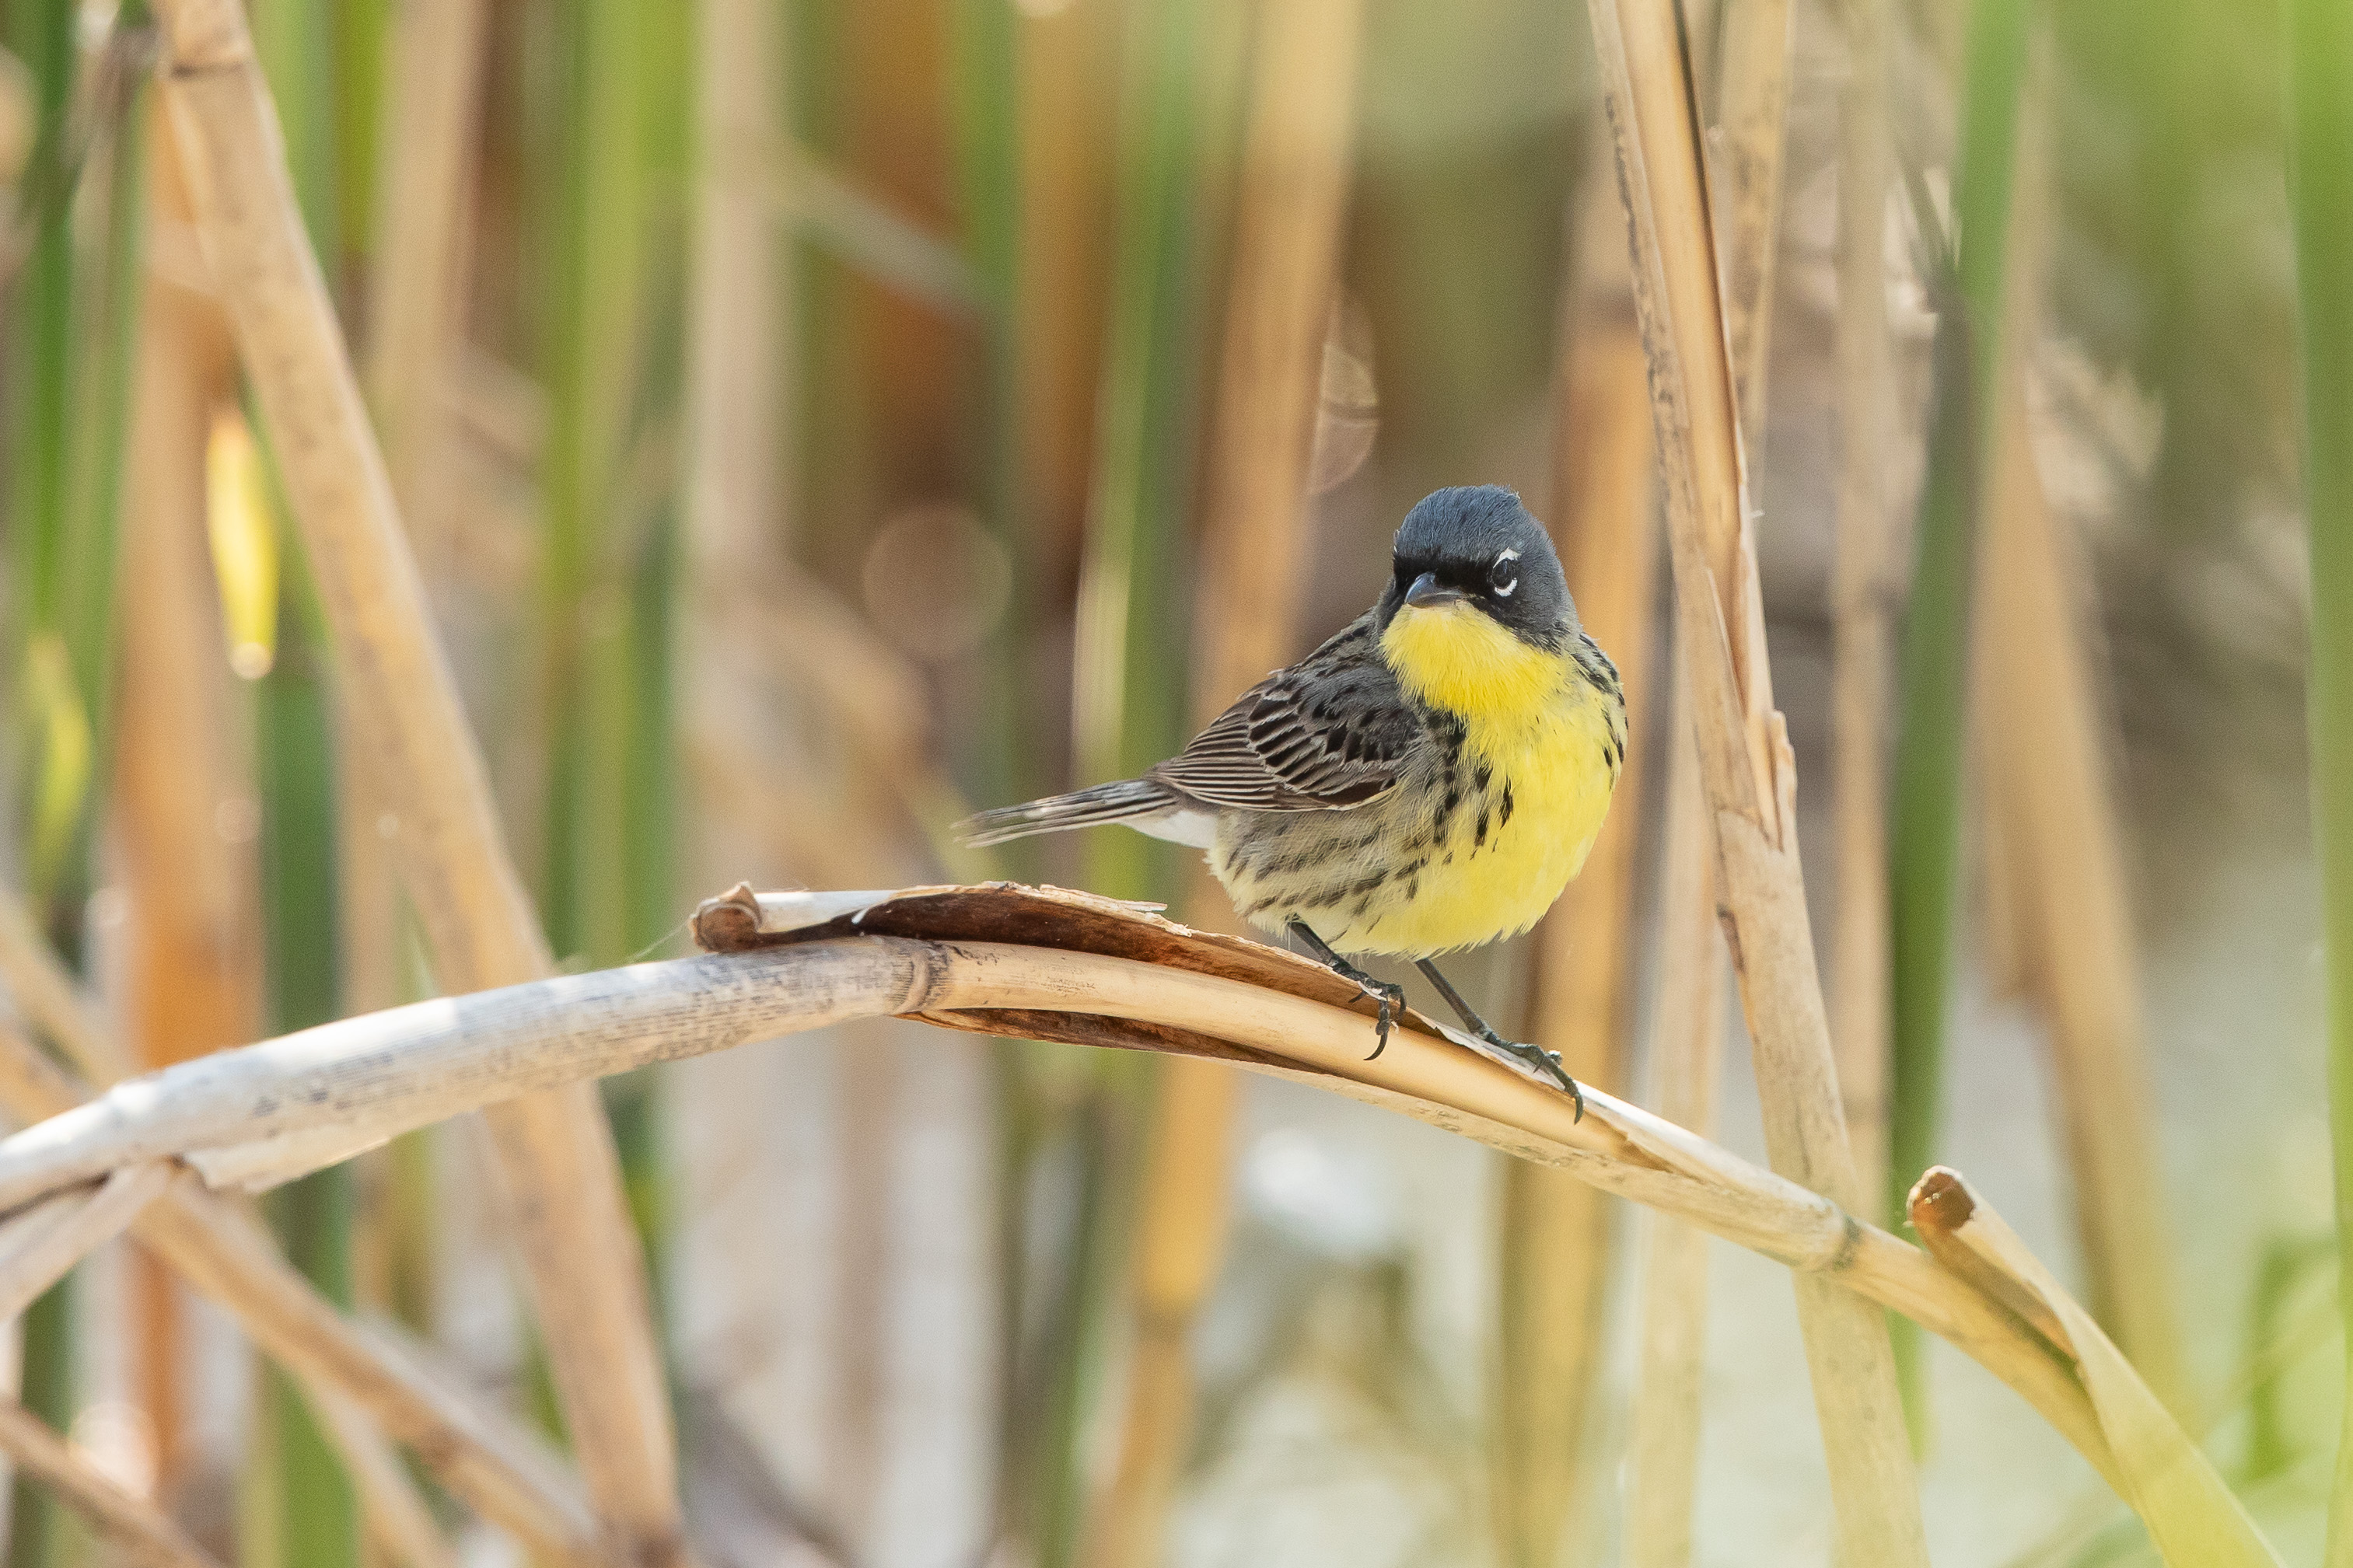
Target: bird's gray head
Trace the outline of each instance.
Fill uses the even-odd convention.
[[[1465,603],[1494,619],[1525,643],[1556,650],[1579,625],[1558,558],[1546,531],[1510,489],[1495,486],[1442,488],[1413,507],[1395,536],[1392,575],[1375,608],[1376,632],[1385,631],[1402,607]]]

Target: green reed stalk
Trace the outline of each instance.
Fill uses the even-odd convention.
[[[275,659],[257,689],[258,773],[262,807],[262,910],[272,1031],[280,1034],[332,1021],[340,1016],[336,929],[338,923],[333,725],[325,660],[329,639],[291,529],[281,528],[281,600]],[[277,1461],[281,1472],[280,1537],[288,1568],[356,1568],[360,1554],[359,1519],[353,1484],[296,1384],[274,1367],[267,1375],[276,1415]],[[303,1178],[273,1195],[270,1209],[290,1258],[328,1298],[347,1308],[353,1300],[351,1239],[353,1194],[350,1167],[337,1166]]]
[[[1950,989],[1960,860],[1971,557],[1989,399],[1995,385],[2020,90],[2026,61],[2028,11],[2023,0],[1977,0],[1969,18],[1961,151],[1954,194],[1958,244],[1940,293],[1934,408],[1910,597],[1903,637],[1898,733],[1890,804],[1891,1044],[1890,1213],[1903,1214],[1910,1184],[1936,1157],[1947,1007]],[[1915,1326],[1895,1321],[1895,1348],[1916,1445],[1926,1434],[1921,1339]]]
[[[667,463],[680,397],[681,256],[691,116],[685,100],[692,47],[674,11],[642,0],[596,0],[565,14],[555,133],[556,198],[546,226],[549,310],[541,342],[552,417],[543,476],[542,677],[549,721],[542,907],[557,953],[602,967],[628,963],[660,941],[676,921],[670,643],[676,580],[674,485]],[[609,1085],[606,1092],[634,1218],[651,1255],[664,1247],[664,1176],[651,1076],[638,1074]]]
[[[280,1033],[332,1021],[342,1014],[335,722],[328,662],[331,643],[272,459],[266,462],[280,554],[278,632],[273,661],[255,690],[256,777],[262,807],[261,901],[268,1005],[273,1029]],[[373,5],[320,5],[295,0],[267,0],[254,9],[254,40],[279,110],[292,179],[312,247],[336,295],[364,233],[367,205],[344,180],[352,161],[373,157],[373,128],[357,125],[351,105],[375,102],[383,15]],[[276,1515],[263,1535],[286,1568],[357,1568],[362,1550],[358,1497],[338,1455],[295,1383],[273,1367],[264,1373],[272,1417],[257,1427],[257,1442],[275,1465],[274,1484],[259,1487],[253,1500]],[[353,1302],[353,1173],[347,1165],[317,1173],[273,1194],[268,1211],[290,1258],[330,1299],[345,1307]]]
[[[2335,1158],[2340,1304],[2348,1347],[2353,1347],[2353,13],[2336,0],[2293,0],[2287,8],[2290,98],[2290,171],[2304,372],[2304,446],[2312,584],[2311,645],[2308,698],[2314,831],[2322,883],[2331,1127]],[[2353,1568],[2353,1377],[2345,1380],[2346,1416],[2330,1502],[2325,1561],[2332,1568]]]
[[[1198,416],[1204,253],[1198,213],[1212,203],[1217,124],[1212,93],[1218,6],[1142,6],[1127,19],[1111,297],[1074,646],[1072,734],[1081,783],[1132,775],[1177,750],[1185,739],[1190,608],[1184,550]],[[1065,1568],[1076,1559],[1085,1512],[1082,1434],[1099,1389],[1126,1259],[1120,1241],[1134,1188],[1136,1132],[1146,1085],[1131,1064],[1102,1064],[1088,1092],[1080,1186],[1082,1202],[1062,1300],[1048,1310],[1071,1326],[1047,1377],[1035,1544],[1039,1568]],[[1110,896],[1169,900],[1176,891],[1178,861],[1170,846],[1117,828],[1087,835],[1084,886]]]
[[[36,142],[19,188],[32,227],[7,310],[7,520],[13,545],[17,710],[25,723],[22,847],[34,906],[68,952],[78,952],[105,663],[111,616],[114,521],[124,434],[140,234],[137,94],[99,127],[110,176],[93,298],[79,300],[73,205],[81,150],[69,145],[77,69],[76,8],[69,0],[36,0],[6,9],[6,42],[30,71],[36,89]],[[21,1397],[31,1413],[63,1431],[76,1413],[72,1277],[45,1294],[25,1316]],[[14,1488],[7,1560],[25,1568],[45,1568],[73,1559],[80,1537],[47,1491],[19,1479]]]

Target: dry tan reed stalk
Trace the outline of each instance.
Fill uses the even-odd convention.
[[[1955,1172],[1937,1166],[1926,1173],[1910,1194],[1909,1215],[1931,1253],[1956,1276],[1971,1280],[1989,1300],[2003,1301],[2032,1330],[2073,1361],[2115,1459],[2120,1495],[2135,1508],[2168,1564],[2200,1568],[2281,1568],[2279,1560],[2210,1462],[2120,1352],[1991,1208]]]
[[[1250,98],[1235,191],[1235,226],[1203,519],[1204,539],[1195,605],[1194,721],[1204,727],[1242,691],[1293,657],[1308,538],[1310,470],[1349,187],[1363,0],[1278,0],[1259,9],[1250,63]],[[1164,1063],[1152,1104],[1130,1281],[1134,1337],[1116,1468],[1087,1521],[1084,1558],[1093,1568],[1148,1568],[1161,1559],[1168,1503],[1192,1427],[1191,1327],[1222,1258],[1229,1209],[1230,1147],[1240,1079],[1225,1065],[1177,1057]],[[1198,924],[1220,925],[1233,919],[1221,893],[1198,872],[1189,880],[1188,909]]]
[[[1695,1494],[1707,1309],[1707,1238],[1699,1230],[1645,1214],[1640,1314],[1642,1324],[1630,1437],[1623,1536],[1627,1568],[1688,1568]],[[1724,961],[1716,919],[1710,824],[1695,748],[1686,729],[1674,725],[1666,806],[1666,845],[1660,883],[1662,941],[1651,1051],[1653,1103],[1662,1118],[1712,1138],[1716,1119],[1723,1033],[1721,981]]]
[[[487,7],[481,0],[414,0],[395,15],[390,91],[385,107],[376,181],[375,246],[369,268],[364,389],[401,516],[428,578],[445,574],[451,486],[460,470],[448,459],[454,428],[448,395],[460,341]],[[378,826],[397,806],[385,780],[370,768],[346,767],[337,770],[337,895],[342,965],[339,991],[344,1011],[369,1012],[401,1000],[398,868],[393,846]],[[347,712],[339,716],[339,750],[356,756],[364,741]],[[363,1221],[380,1232],[385,1215]]]
[[[1212,1057],[1415,1117],[1514,1153],[1580,1172],[1588,1180],[1915,1319],[2007,1381],[2107,1476],[2116,1472],[2068,1363],[2010,1313],[1894,1237],[1856,1221],[1832,1202],[1597,1089],[1581,1121],[1559,1092],[1441,1034],[1414,1013],[1378,1060],[1363,1059],[1371,1017],[1360,992],[1317,963],[1239,939],[1186,931],[1127,906],[1082,894],[995,885],[898,893],[731,895],[706,904],[696,927],[706,944],[778,947],[568,977],[414,1005],[183,1065],[0,1143],[0,1172],[8,1201],[26,1201],[155,1147],[216,1151],[335,1121],[381,1137],[568,1077],[586,1078],[878,1014],[904,1014],[946,1027]]]
[[[427,492],[431,479],[448,469],[438,457],[448,428],[447,391],[460,332],[467,238],[488,8],[483,0],[412,0],[396,13],[394,58],[377,177],[377,241],[371,266],[365,389],[401,514],[412,528],[431,528],[439,505]]]
[[[1831,1032],[1849,1135],[1862,1193],[1886,1191],[1890,1007],[1889,904],[1886,857],[1886,742],[1890,673],[1895,666],[1894,514],[1885,479],[1894,388],[1884,241],[1893,150],[1887,82],[1891,50],[1887,0],[1848,0],[1843,11],[1851,68],[1840,101],[1837,360],[1841,447],[1832,591],[1833,633],[1831,767],[1834,837],[1834,918],[1828,980]]]
[[[2033,456],[2022,378],[2011,355],[1991,458],[1995,504],[1987,514],[1979,571],[1978,682],[2000,696],[1976,708],[2003,715],[2000,737],[1982,736],[1975,755],[1988,780],[1984,810],[2000,816],[2024,976],[2047,1019],[2068,1144],[2076,1223],[2089,1273],[2091,1305],[2153,1388],[2178,1412],[2190,1410],[2164,1205],[2151,1199],[2162,1187],[2122,841],[2102,739],[2105,729],[2080,620],[2083,584],[2047,502]]]
[[[82,1519],[119,1561],[149,1568],[218,1568],[218,1563],[164,1512],[100,1472],[58,1436],[13,1399],[0,1399],[0,1451],[21,1475],[50,1489]]]
[[[316,1404],[342,1393],[416,1452],[452,1492],[485,1517],[559,1562],[585,1561],[594,1553],[595,1530],[576,1485],[533,1436],[499,1412],[459,1393],[456,1383],[431,1375],[404,1346],[347,1320],[295,1270],[250,1214],[184,1183],[174,1185],[132,1227],[142,1248],[232,1311],[260,1349],[301,1378]],[[0,1028],[0,1108],[26,1123],[58,1114],[89,1099],[89,1090],[12,1029]],[[27,923],[5,918],[11,896],[0,891],[0,948],[6,948],[6,973],[55,972],[35,994],[72,1002],[71,984],[45,945],[24,948],[9,939],[31,934]],[[52,1016],[68,1029],[95,1031],[95,1024],[67,1012]]]
[[[252,1038],[261,1026],[259,898],[249,748],[244,747],[206,534],[206,454],[214,414],[235,383],[234,348],[216,302],[150,266],[142,286],[120,559],[120,601],[138,610],[120,619],[109,824],[119,856],[116,881],[127,910],[112,1007],[128,1056],[142,1069]],[[182,1299],[167,1270],[150,1254],[135,1257],[133,1331],[139,1339],[140,1395],[154,1434],[158,1492],[168,1496],[185,1477]],[[149,224],[185,226],[189,206],[168,121],[150,116]],[[80,1028],[76,1009],[51,1009],[58,1029]]]
[[[1773,702],[1708,208],[1681,32],[1664,0],[1590,0],[1598,50],[1634,234],[1636,285],[1661,437],[1679,612],[1706,789],[1717,832],[1724,912],[1754,1049],[1768,1150],[1776,1169],[1854,1213],[1864,1200],[1847,1143],[1805,901],[1794,820],[1794,759]],[[1898,1567],[1926,1562],[1925,1540],[1884,1318],[1819,1280],[1800,1278],[1798,1300],[1837,1511],[1842,1560]]]
[[[94,1187],[53,1197],[0,1226],[0,1322],[16,1317],[90,1253],[121,1235],[165,1188],[175,1171],[168,1162],[122,1167]]]
[[[1644,354],[1634,311],[1613,165],[1605,144],[1581,180],[1556,335],[1552,518],[1569,584],[1586,627],[1618,662],[1636,734],[1644,733],[1656,583],[1655,450]],[[1586,1446],[1605,1349],[1614,1208],[1609,1197],[1567,1173],[1518,1161],[1503,1171],[1498,1380],[1493,1425],[1495,1529],[1510,1563],[1548,1568],[1558,1561],[1564,1523],[1598,1482]],[[1633,984],[1634,910],[1646,753],[1632,748],[1609,817],[1580,873],[1535,931],[1526,1033],[1559,1046],[1565,1068],[1579,1083],[1625,1090]]]
[[[2025,378],[2041,327],[2042,275],[2048,242],[2047,65],[2030,68],[2018,161],[1987,484],[1995,503],[1984,512],[1976,577],[1978,623],[1972,643],[1978,734],[1972,758],[1985,782],[1983,809],[2001,854],[1991,858],[2015,930],[2010,951],[2047,1024],[2069,1154],[2076,1226],[2088,1269],[2092,1310],[2168,1405],[2186,1415],[2192,1410],[2173,1280],[2174,1251],[2159,1194],[2163,1189],[2124,848],[2104,742],[2108,731],[2086,639],[2087,584],[2047,500],[2033,447]]]
[[[780,238],[765,187],[740,161],[708,154],[700,161],[689,353],[690,442],[688,535],[698,589],[770,564],[781,554],[785,475],[791,472],[788,368],[794,362],[781,334],[788,325],[790,247]],[[698,22],[697,136],[705,150],[764,146],[782,131],[774,8],[757,0],[704,0]]]
[[[1743,437],[1750,464],[1758,463],[1766,437],[1766,402],[1790,71],[1791,0],[1735,0],[1726,7],[1719,99],[1725,187],[1718,195],[1718,216],[1725,221],[1721,251],[1725,323]]]
[[[188,155],[201,238],[263,412],[334,639],[339,684],[365,742],[350,765],[376,768],[393,784],[406,881],[446,990],[464,992],[548,973],[553,965],[533,910],[503,846],[482,764],[438,641],[340,331],[293,198],[270,100],[234,0],[164,0],[170,61],[164,98]],[[489,1119],[514,1228],[571,1438],[612,1548],[627,1561],[661,1565],[684,1561],[672,1432],[648,1310],[643,1259],[626,1211],[611,1134],[592,1090],[581,1085],[506,1104]]]

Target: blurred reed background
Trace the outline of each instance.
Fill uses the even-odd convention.
[[[372,717],[386,679],[333,614],[366,574],[309,512],[353,465],[284,445],[282,388],[239,359],[247,301],[205,229],[201,112],[164,113],[149,5],[0,0],[0,395],[8,538],[7,883],[97,1011],[16,997],[30,1027],[92,1079],[477,984],[678,952],[693,900],[733,884],[877,889],[1006,876],[1164,902],[1194,925],[1240,929],[1186,856],[1118,829],[967,852],[946,827],[967,809],[1133,773],[1370,602],[1404,510],[1439,484],[1507,482],[1554,527],[1586,621],[1627,674],[1634,759],[1586,876],[1535,933],[1463,965],[1473,998],[1604,1087],[1761,1159],[1788,1086],[1757,1080],[1714,922],[1714,853],[1673,645],[1652,394],[1592,28],[1582,7],[1367,0],[249,0],[295,198],[498,809],[470,826],[454,731]],[[2316,686],[2306,751],[2306,632],[2345,653],[2305,555],[2307,421],[2314,560],[2331,595],[2348,586],[2342,307],[2352,43],[2326,6],[2164,0],[1683,0],[1746,479],[1849,1134],[1883,1223],[1928,1163],[1960,1166],[2070,1285],[2228,1479],[2285,1562],[2320,1563],[2343,1379],[2324,1061],[2353,1037],[2324,947],[2306,761],[2341,833],[2345,693]],[[1423,1126],[1212,1063],[965,1037],[883,1019],[612,1080],[601,1091],[676,1429],[681,1522],[628,1260],[585,1103],[406,1137],[273,1194],[260,1208],[303,1279],[477,1391],[494,1418],[395,1378],[373,1415],[427,1460],[414,1476],[318,1381],[289,1277],[189,1292],[190,1241],[107,1247],[16,1321],[12,1385],[87,1468],[186,1531],[143,1560],[20,1479],[5,1539],[13,1568],[215,1558],[263,1567],[586,1560],[592,1505],[617,1561],[932,1568],[1820,1563],[1838,1535],[1792,1294],[1778,1267]],[[2158,1561],[2139,1525],[2058,1436],[1960,1354],[1896,1334],[1929,1553],[1938,1564],[2060,1568]],[[413,773],[439,751],[459,842],[509,847],[540,930],[501,928],[496,881],[404,893]],[[504,1455],[528,1422],[578,1455],[587,1500],[430,1437],[444,1418]]]

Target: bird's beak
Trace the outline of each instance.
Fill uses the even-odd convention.
[[[1408,606],[1429,609],[1461,601],[1465,595],[1459,590],[1442,585],[1432,573],[1424,573],[1418,577],[1406,592],[1403,601]]]

